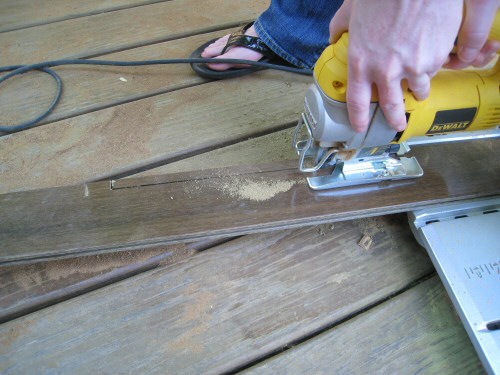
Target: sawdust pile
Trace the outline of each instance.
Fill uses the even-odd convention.
[[[5,266],[0,272],[0,276],[9,278],[17,289],[26,290],[34,290],[37,288],[43,289],[43,291],[62,288],[90,278],[110,272],[115,269],[147,261],[151,258],[167,252],[172,254],[160,263],[163,265],[171,264],[182,260],[193,255],[196,251],[183,245],[171,245],[168,246],[149,249],[119,252],[99,255],[95,255],[24,265]]]
[[[298,181],[294,180],[281,180],[269,181],[263,179],[259,181],[242,178],[231,178],[231,179],[222,184],[221,187],[222,191],[234,198],[251,200],[254,201],[266,201],[276,196],[277,194],[285,192],[291,189]]]

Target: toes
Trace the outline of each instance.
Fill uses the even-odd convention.
[[[214,57],[220,55],[223,49],[226,44],[229,37],[229,35],[226,35],[208,46],[205,49],[201,54],[202,57],[209,58]]]
[[[226,45],[230,35],[226,35],[208,46],[201,54],[202,57],[207,58],[218,58],[239,59],[256,61],[260,60],[263,56],[262,54],[244,47],[233,47],[221,56],[222,51]],[[228,69],[236,67],[245,67],[248,65],[243,65],[220,63],[213,63],[211,64],[207,64],[210,69],[220,71],[228,70]],[[246,35],[258,36],[253,26],[246,31]]]
[[[261,59],[264,56],[258,52],[242,47],[234,47],[224,54],[216,57],[217,58],[240,59],[246,60],[257,61]],[[207,64],[210,69],[221,71],[236,67],[245,67],[248,65],[243,65],[220,63],[215,63],[213,64]]]

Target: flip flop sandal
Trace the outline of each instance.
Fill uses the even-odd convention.
[[[244,34],[246,30],[252,26],[254,22],[252,22],[231,34],[226,45],[220,54],[224,54],[229,49],[235,46],[240,46],[259,52],[265,56],[259,62],[275,62],[281,65],[289,65],[286,61],[277,56],[259,37],[250,36]],[[223,71],[218,71],[211,69],[204,63],[192,63],[191,66],[194,71],[203,78],[214,79],[223,79],[243,76],[266,68],[260,67],[234,68]],[[202,58],[201,54],[209,44],[210,45],[218,39],[214,39],[207,42],[194,51],[190,57],[193,58]]]

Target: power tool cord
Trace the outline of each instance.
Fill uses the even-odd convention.
[[[308,75],[312,75],[312,71],[307,69],[303,69],[269,63],[238,59],[191,58],[180,58],[176,59],[170,59],[131,61],[88,60],[78,59],[71,59],[57,60],[29,65],[21,65],[0,67],[0,73],[5,72],[11,72],[0,78],[0,84],[12,77],[32,71],[37,70],[48,74],[53,77],[57,84],[57,91],[54,99],[47,110],[45,112],[33,119],[19,124],[11,125],[0,125],[0,132],[10,133],[28,129],[34,126],[52,112],[58,103],[62,95],[63,87],[62,79],[55,71],[49,68],[64,65],[93,65],[116,66],[126,67],[152,65],[182,64],[205,63],[226,63],[250,65],[258,68],[279,70],[299,74]]]

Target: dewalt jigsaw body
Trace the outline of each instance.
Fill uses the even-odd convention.
[[[365,133],[357,133],[350,126],[346,104],[348,35],[346,32],[336,43],[325,50],[314,67],[314,83],[307,91],[304,104],[305,110],[297,126],[294,139],[294,147],[300,157],[299,168],[302,172],[313,173],[308,179],[309,187],[317,190],[418,177],[424,174],[416,158],[401,157],[409,151],[410,145],[500,136],[500,58],[492,68],[483,70],[442,70],[432,79],[429,97],[423,101],[417,101],[409,90],[403,87],[407,121],[406,129],[399,133],[390,128],[374,94],[370,106],[370,125]],[[497,13],[489,39],[500,40],[500,12]]]

